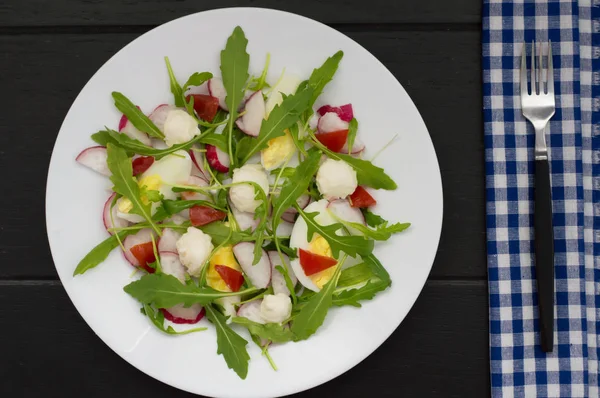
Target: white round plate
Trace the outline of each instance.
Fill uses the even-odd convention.
[[[63,285],[78,311],[94,331],[110,348],[138,369],[163,382],[186,391],[213,397],[256,397],[281,396],[305,390],[331,380],[359,363],[381,345],[399,325],[417,298],[428,276],[436,253],[442,222],[442,186],[436,155],[426,127],[415,106],[398,81],[374,56],[348,37],[318,22],[293,14],[266,9],[234,8],[197,13],[165,24],[139,37],[116,54],[91,78],[73,103],[59,132],[50,163],[46,201],[47,230],[54,262]],[[208,331],[183,336],[169,336],[157,331],[139,311],[140,305],[122,290],[131,280],[132,268],[116,249],[105,262],[81,276],[73,277],[72,273],[80,259],[107,236],[100,216],[111,185],[107,179],[77,164],[74,159],[81,150],[93,144],[90,135],[106,126],[116,129],[120,115],[114,106],[110,94],[113,90],[123,92],[147,113],[160,103],[173,102],[163,57],[168,55],[180,83],[195,71],[210,71],[219,75],[220,52],[236,24],[242,27],[249,41],[250,73],[259,74],[268,51],[272,55],[269,81],[274,82],[282,69],[305,78],[329,56],[341,49],[345,54],[338,71],[316,105],[352,103],[360,124],[359,135],[368,147],[365,158],[369,159],[397,134],[397,140],[377,157],[376,164],[384,168],[399,185],[396,191],[376,191],[377,213],[392,221],[412,222],[411,229],[375,246],[375,253],[390,273],[393,286],[359,308],[348,307],[331,309],[323,326],[307,341],[276,346],[269,351],[280,370],[275,373],[253,343],[247,345],[252,358],[247,380],[240,380],[217,353],[216,334],[205,319],[201,321]]]

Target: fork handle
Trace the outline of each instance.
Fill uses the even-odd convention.
[[[536,271],[538,302],[541,336],[541,345],[544,352],[552,352],[554,343],[554,254],[550,176],[548,158],[535,160],[534,210],[535,246],[535,267]]]

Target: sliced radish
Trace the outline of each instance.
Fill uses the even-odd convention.
[[[178,254],[176,252],[172,252],[160,251],[159,254],[161,265],[162,271],[164,274],[171,275],[177,278],[181,283],[185,283],[185,268],[180,261]],[[163,233],[163,238],[161,238],[161,242],[164,238],[164,234]]]
[[[265,102],[261,91],[257,91],[249,97],[245,104],[245,113],[236,122],[237,127],[246,134],[253,137],[257,137],[259,135],[261,126],[265,116]]]
[[[231,317],[236,316],[236,310],[235,306],[242,300],[240,294],[235,296],[230,296],[219,298],[214,301],[222,307],[223,307],[224,311],[224,315],[228,317],[227,324],[231,324]]]
[[[237,314],[238,317],[242,317],[254,322],[261,324],[265,324],[266,322],[261,315],[261,309],[262,299],[258,299],[244,304],[238,309]]]
[[[194,148],[199,149],[196,145],[189,151],[189,153],[193,163],[192,174],[193,175],[201,177],[206,180],[210,180],[210,174],[205,170],[204,163],[204,152],[199,152],[201,151],[194,150]]]
[[[177,214],[175,214],[170,217],[164,220],[163,222],[166,223],[170,223],[178,225],[180,225],[188,220],[188,219]]]
[[[140,230],[137,234],[133,235],[129,235],[123,240],[124,254],[127,260],[134,266],[140,266],[139,260],[135,257],[131,251],[131,248],[138,245],[147,243],[152,241],[152,230],[148,228]]]
[[[357,138],[356,137],[352,147],[351,154],[358,154],[362,152],[365,148],[365,144]],[[348,143],[346,142],[343,147],[339,152],[342,153],[348,153]]]
[[[288,222],[283,220],[278,224],[276,231],[276,236],[281,237],[290,237],[293,229],[294,224],[292,222]]]
[[[298,212],[294,209],[293,211],[287,211],[283,213],[281,219],[285,222],[290,223],[294,223],[296,219],[297,213]]]
[[[111,174],[107,164],[107,151],[105,147],[101,146],[94,146],[84,150],[76,157],[76,161],[81,164],[101,174],[106,176],[110,176]]]
[[[296,217],[297,211],[294,207],[289,207],[283,214],[281,218],[285,221],[292,223],[294,222]],[[297,200],[296,202],[301,209],[304,209],[311,201],[311,197],[307,194],[302,194]]]
[[[262,250],[262,254],[257,264],[253,265],[255,244],[250,242],[242,242],[237,244],[232,248],[235,256],[243,270],[254,286],[258,288],[266,288],[269,284],[271,277],[271,265],[266,252]]]
[[[189,191],[191,192],[182,192],[181,195],[183,199],[188,200],[199,200],[212,201],[212,197],[209,192],[203,193]],[[205,187],[209,185],[207,181],[203,178],[195,176],[190,176],[187,181],[186,185],[190,186],[201,187]]]
[[[145,133],[139,130],[129,121],[125,115],[123,115],[119,124],[119,132],[128,136],[129,138],[140,141],[143,144],[149,146],[151,145],[151,140],[149,136]]]
[[[163,252],[172,252],[177,253],[176,242],[181,238],[182,234],[175,230],[171,228],[164,228],[162,235],[157,246],[158,251],[162,253]]]
[[[349,122],[353,119],[354,115],[353,114],[353,109],[351,104],[346,104],[339,107],[334,107],[329,105],[325,105],[319,108],[317,112],[322,116],[327,113],[331,112],[335,113],[339,116],[342,121]]]
[[[155,108],[153,112],[148,116],[151,121],[160,129],[158,130],[164,131],[164,125],[169,112],[177,107],[173,105],[167,104],[161,104]]]
[[[159,150],[168,148],[168,146],[164,140],[156,138],[152,138],[151,141],[150,146],[151,146],[156,149],[160,149]]]
[[[363,215],[361,211],[357,208],[351,206],[348,200],[344,199],[345,200],[334,200],[328,204],[327,209],[337,217],[344,221],[361,224],[365,225],[365,220]],[[349,232],[353,235],[361,235],[361,232],[354,228],[348,227]]]
[[[309,128],[312,130],[316,130],[318,125],[319,117],[317,114],[313,114],[309,119]]]
[[[206,145],[206,157],[209,164],[212,168],[219,172],[226,173],[229,171],[230,161],[229,155],[217,147],[212,145]]]
[[[274,294],[282,293],[289,296],[290,292],[286,284],[284,276],[275,268],[278,266],[284,267],[287,271],[293,286],[295,286],[297,282],[297,279],[295,275],[290,266],[289,260],[288,256],[282,253],[281,257],[277,251],[269,251],[268,254],[272,267],[272,274],[271,285],[272,285]],[[283,262],[281,261],[283,256]]]
[[[254,232],[261,220],[254,219],[255,213],[243,212],[237,209],[234,205],[230,203],[230,206],[235,220],[238,225],[240,230],[243,231],[250,229],[251,232]]]
[[[161,309],[166,319],[176,324],[194,324],[200,321],[204,317],[205,311],[201,305],[196,303],[187,308],[182,304],[178,304],[174,306],[167,309]]]
[[[199,86],[189,86],[186,91],[185,93],[186,97],[187,95],[200,94],[210,94],[208,88],[208,83],[206,82]]]
[[[326,133],[338,131],[343,130],[348,130],[349,126],[348,122],[343,121],[336,113],[332,112],[328,112],[321,116],[319,120],[317,129],[319,133]]]
[[[104,225],[108,232],[112,235],[115,233],[108,229],[115,228],[123,228],[128,226],[129,222],[117,216],[117,208],[115,203],[115,206],[111,206],[114,199],[117,193],[113,193],[107,200],[105,203],[103,211],[103,219]]]
[[[227,95],[226,90],[221,79],[217,78],[213,78],[208,81],[208,89],[211,96],[216,97],[219,101],[219,105],[223,110],[228,111],[228,108],[225,101]]]

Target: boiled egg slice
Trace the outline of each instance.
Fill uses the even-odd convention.
[[[220,248],[215,252],[209,261],[209,267],[206,275],[207,285],[218,291],[227,292],[232,292],[231,288],[227,284],[223,279],[215,267],[218,265],[229,267],[241,273],[242,269],[235,258],[233,251],[233,247],[231,245],[227,245]]]
[[[289,131],[285,129],[285,134],[279,137],[274,138],[268,141],[267,148],[261,151],[261,162],[265,170],[269,171],[279,167],[290,159],[296,152],[296,147]]]

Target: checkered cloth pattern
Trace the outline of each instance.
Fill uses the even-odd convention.
[[[492,397],[599,397],[598,366],[600,334],[600,0],[536,0],[483,0],[483,55],[485,156],[486,178],[491,379]],[[534,267],[533,210],[534,130],[521,113],[519,87],[521,54],[524,42],[528,43],[527,53],[531,54],[531,43],[535,39],[538,43],[552,41],[556,103],[556,112],[546,131],[550,159],[555,250],[555,345],[553,354],[541,351]]]

